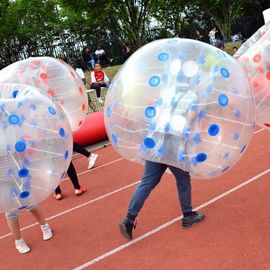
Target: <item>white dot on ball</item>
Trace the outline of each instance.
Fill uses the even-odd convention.
[[[182,71],[185,76],[190,78],[195,76],[198,72],[198,65],[193,61],[187,61],[183,64]]]
[[[176,60],[173,60],[170,66],[170,71],[173,75],[177,75],[181,70],[181,61],[178,59],[174,59]]]

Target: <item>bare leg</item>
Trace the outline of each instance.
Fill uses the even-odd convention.
[[[21,235],[19,223],[18,218],[14,219],[7,219],[7,223],[10,230],[15,239],[16,240],[17,240],[21,239]]]
[[[39,207],[37,207],[29,212],[33,213],[32,214],[36,219],[38,221],[40,225],[45,225],[46,223],[45,219]]]

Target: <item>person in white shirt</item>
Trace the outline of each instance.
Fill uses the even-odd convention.
[[[77,61],[75,59],[71,59],[69,62],[69,65],[75,70],[78,75],[82,80],[84,84],[85,86],[86,84],[86,80],[85,75],[82,69],[77,67]]]
[[[113,59],[108,58],[104,50],[104,48],[103,50],[99,44],[97,47],[97,51],[96,49],[95,54],[98,60],[97,62],[101,64],[105,64],[106,62],[110,64],[113,60]]]
[[[216,42],[216,37],[215,37],[217,30],[215,26],[209,33],[208,36],[209,36],[209,40],[211,45],[215,46]]]

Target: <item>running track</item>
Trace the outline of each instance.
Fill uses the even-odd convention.
[[[230,171],[217,179],[204,181],[193,180],[193,203],[194,207],[205,213],[207,217],[204,222],[188,230],[183,229],[180,225],[179,206],[175,182],[171,175],[166,174],[161,183],[151,195],[140,215],[137,228],[134,232],[134,240],[128,243],[119,233],[118,222],[125,215],[127,206],[134,189],[142,173],[142,166],[127,161],[117,155],[110,146],[96,150],[100,157],[95,168],[87,172],[87,160],[83,157],[76,155],[74,161],[78,172],[81,185],[87,187],[87,191],[82,197],[74,197],[70,181],[65,181],[61,184],[65,199],[59,202],[51,197],[41,204],[45,214],[55,233],[54,238],[47,242],[42,241],[38,227],[29,213],[22,212],[20,220],[23,231],[23,236],[33,250],[28,254],[22,255],[18,254],[14,247],[14,242],[8,231],[4,217],[1,214],[0,231],[0,242],[1,246],[0,269],[39,269],[59,269],[146,270],[150,269],[161,270],[188,269],[192,270],[231,269],[245,270],[254,269],[270,269],[270,158],[270,145],[269,134],[265,131],[258,129],[248,150],[241,161]]]

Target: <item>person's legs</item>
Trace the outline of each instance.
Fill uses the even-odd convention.
[[[169,166],[169,168],[175,177],[176,178],[178,193],[180,204],[182,209],[183,215],[182,223],[183,227],[188,228],[197,223],[201,222],[205,217],[206,216],[202,213],[198,212],[193,212],[192,209],[192,204],[191,187],[190,176],[189,172],[184,171],[178,168],[171,166]]]
[[[23,253],[28,253],[30,250],[29,246],[27,245],[25,241],[21,236],[20,228],[18,219],[19,213],[19,211],[10,211],[12,212],[8,212],[4,215],[6,216],[7,224],[11,232],[15,239],[15,244],[16,248],[19,252],[20,253],[25,254]]]
[[[79,144],[75,142],[73,142],[73,150],[76,151],[76,152],[81,154],[87,157],[88,159],[91,154],[91,153],[82,146]]]
[[[172,172],[176,179],[179,200],[183,214],[185,215],[189,215],[192,211],[192,206],[191,187],[190,176],[189,172],[184,171],[178,168],[171,166],[169,166],[170,171]]]
[[[133,195],[130,204],[128,208],[127,218],[131,221],[135,222],[134,221],[142,207],[143,207],[145,201],[148,197],[150,193],[157,185],[160,181],[162,176],[166,170],[167,169],[167,165],[163,164],[161,164],[149,161],[145,161],[144,172],[144,174]]]
[[[71,162],[67,171],[67,173],[73,185],[74,189],[80,189],[80,186],[77,175],[75,168],[72,162]]]
[[[43,237],[43,240],[47,240],[51,239],[53,235],[52,232],[51,228],[50,228],[45,219],[42,212],[38,206],[36,205],[34,205],[27,208],[27,211],[31,212],[32,214],[38,222],[39,222]]]
[[[88,62],[90,62],[92,69],[93,71],[95,66],[95,61],[96,60],[92,59]]]
[[[98,83],[95,82],[91,84],[91,89],[95,89],[96,91],[97,98],[100,98],[101,94],[100,96],[101,90],[101,85]]]
[[[13,212],[8,212],[5,214],[7,222],[7,224],[11,232],[15,239],[16,240],[17,240],[21,239],[21,235],[19,223],[18,219],[18,215],[19,215],[18,211],[11,211]]]
[[[61,189],[59,185],[55,190],[55,194],[61,194]]]
[[[75,168],[72,162],[71,162],[69,167],[67,171],[67,173],[72,183],[75,190],[75,194],[78,195],[80,195],[84,193],[85,191],[85,189],[80,186],[77,175]]]
[[[145,201],[148,197],[150,193],[157,185],[160,181],[162,176],[167,168],[167,165],[153,162],[149,161],[145,161],[144,174],[141,181],[137,187],[132,197],[130,204],[128,208],[128,212],[126,218],[122,219],[119,225],[120,227],[121,234],[125,237],[130,240],[132,239],[132,232],[136,225],[135,220],[139,212],[143,206]]]
[[[74,142],[73,143],[73,150],[74,150],[79,153],[87,157],[89,162],[88,163],[88,169],[91,169],[95,164],[98,157],[98,154],[96,154],[92,153],[87,150],[82,146]]]

